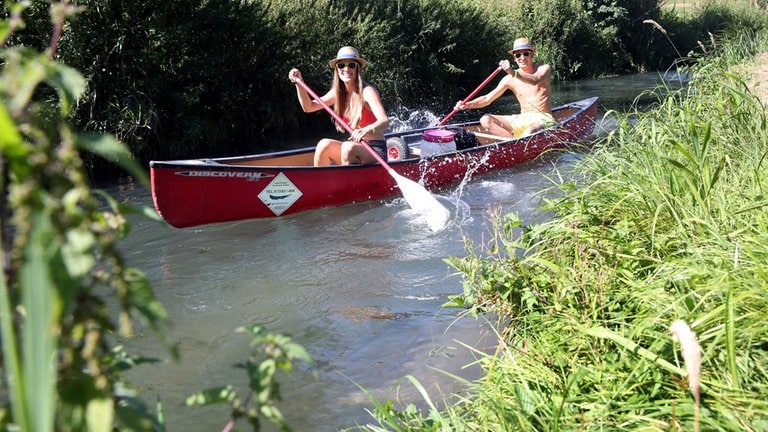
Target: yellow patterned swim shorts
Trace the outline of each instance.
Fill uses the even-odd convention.
[[[554,118],[550,113],[533,112],[520,113],[522,114],[504,116],[505,119],[514,132],[514,137],[519,137],[525,135],[532,127],[546,128],[557,124]]]

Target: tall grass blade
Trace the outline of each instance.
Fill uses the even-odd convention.
[[[26,312],[23,325],[22,348],[24,369],[22,374],[25,390],[25,409],[28,410],[29,432],[48,432],[53,430],[56,373],[54,367],[56,348],[55,338],[53,333],[54,323],[58,318],[55,312],[56,289],[52,279],[52,269],[48,264],[55,261],[54,256],[56,254],[53,228],[50,220],[43,212],[36,212],[32,217],[32,228],[29,244],[25,253],[25,265],[21,268],[20,275],[22,290],[22,303]]]
[[[24,386],[21,377],[20,361],[18,354],[18,347],[15,333],[9,292],[4,274],[0,278],[0,335],[2,339],[3,359],[3,367],[10,400],[11,409],[14,421],[22,431],[29,430],[26,414],[30,411],[25,408]],[[0,263],[5,262],[3,249],[0,247]],[[0,244],[2,244],[2,238],[0,234]]]
[[[736,359],[735,326],[735,317],[733,293],[733,288],[729,285],[726,294],[726,306],[725,310],[726,314],[725,319],[725,330],[726,336],[725,340],[728,359],[728,365],[733,387],[737,389],[740,389],[739,377]]]
[[[424,400],[428,405],[433,412],[437,413],[438,411],[436,407],[433,403],[428,393],[421,383],[412,375],[407,375],[406,377],[414,386],[419,392]]]
[[[640,346],[636,343],[604,327],[599,326],[588,329],[584,329],[584,333],[588,335],[596,338],[609,340],[617,344],[627,350],[634,353],[640,357],[650,361],[671,372],[683,376],[686,374],[684,370],[661,358],[657,354],[646,349]]]

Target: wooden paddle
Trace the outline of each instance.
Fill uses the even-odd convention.
[[[501,67],[498,67],[466,98],[462,101],[462,105],[466,103],[470,100],[484,87],[502,70]],[[441,126],[458,111],[454,108],[448,115],[439,122],[437,126]]]
[[[421,185],[407,178],[400,175],[365,141],[361,140],[360,142],[363,146],[388,172],[393,177],[401,191],[406,201],[411,208],[418,211],[426,216],[431,230],[437,231],[443,228],[446,224],[450,216],[449,210],[445,207],[429,192]],[[335,112],[307,85],[300,79],[296,79],[296,83],[299,85],[327,111],[351,136],[353,129]]]

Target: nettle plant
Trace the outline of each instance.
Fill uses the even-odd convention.
[[[41,53],[24,46],[7,46],[12,35],[24,28],[23,14],[30,1],[6,4],[6,19],[0,23],[0,251],[3,272],[0,281],[0,340],[2,344],[0,394],[0,430],[53,431],[165,430],[161,405],[154,414],[122,378],[126,369],[155,360],[128,355],[115,340],[131,336],[138,319],[166,342],[162,329],[168,318],[143,271],[127,266],[116,244],[131,231],[125,215],[138,212],[159,220],[153,210],[126,207],[105,192],[90,187],[80,153],[92,153],[120,167],[141,184],[148,184],[146,173],[123,144],[111,135],[74,131],[68,120],[88,84],[82,73],[56,61],[56,51],[66,20],[82,9],[65,1],[51,3],[50,12],[53,28],[50,47]],[[245,362],[250,390],[243,401],[231,390],[223,397],[210,397],[211,391],[194,396],[193,404],[230,403],[233,419],[245,416],[257,431],[259,415],[288,430],[273,401],[280,399],[274,379],[277,370],[291,371],[291,360],[312,361],[303,348],[284,336],[271,335],[259,327],[250,326],[254,354]]]
[[[41,431],[52,430],[111,430],[116,418],[121,416],[127,425],[158,422],[150,413],[120,397],[120,370],[142,359],[131,359],[107,341],[111,332],[130,337],[135,316],[140,316],[158,331],[167,314],[155,298],[147,278],[140,270],[126,266],[117,248],[117,242],[130,231],[124,215],[130,210],[103,192],[92,190],[84,173],[80,152],[92,152],[115,163],[146,184],[146,175],[122,144],[110,135],[78,133],[66,121],[87,85],[81,73],[54,60],[64,21],[79,9],[65,2],[50,5],[54,32],[50,46],[43,54],[26,47],[6,47],[7,40],[23,26],[22,14],[29,1],[8,5],[9,16],[0,29],[3,65],[0,74],[0,119],[2,242],[3,277],[0,281],[0,323],[2,327],[2,368],[7,398],[0,407],[0,426],[5,430]],[[105,298],[114,293],[117,300],[117,318]]]

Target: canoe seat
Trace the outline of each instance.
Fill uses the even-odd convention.
[[[512,138],[494,135],[482,132],[474,132],[475,136],[479,138],[484,145],[489,144],[495,142],[509,141]]]

